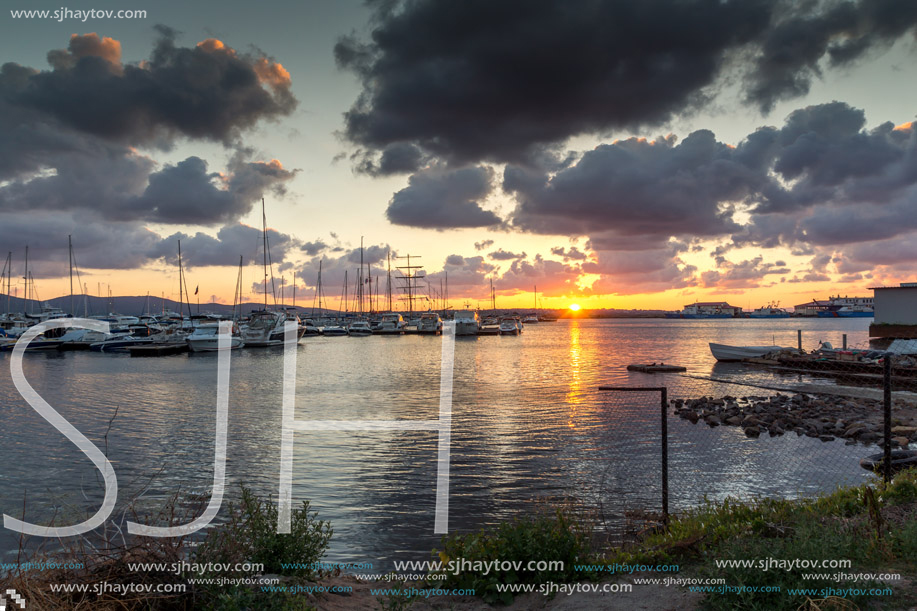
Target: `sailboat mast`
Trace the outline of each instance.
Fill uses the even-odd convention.
[[[68,243],[69,265],[69,272],[70,294],[70,310],[71,316],[75,316],[74,304],[73,297],[73,260],[72,237],[71,235],[68,235]]]
[[[25,266],[24,277],[25,287],[24,294],[25,300],[23,303],[23,312],[26,313],[26,304],[29,303],[29,288],[28,277],[29,279],[28,270],[28,245],[26,245],[25,250]],[[31,312],[31,309],[28,310]]]
[[[183,275],[182,266],[181,249],[180,240],[178,240],[178,251],[179,273],[180,302],[179,310],[182,329],[184,327],[183,322],[184,321],[183,314]]]
[[[266,290],[268,277],[267,266],[267,245],[266,222],[266,215],[264,198],[262,196],[262,209],[263,231],[263,276],[264,274],[263,282],[264,304],[264,309],[267,310],[267,295]]]
[[[11,296],[10,298],[11,290],[11,263],[12,251],[9,251],[7,262],[7,314],[9,315],[11,312]]]
[[[363,264],[364,266],[363,247],[364,238],[365,237],[361,236],[360,259],[360,265],[358,277],[359,283],[358,299],[359,301],[359,312],[362,318],[363,312]]]
[[[387,254],[387,284],[388,312],[392,313],[393,309],[393,302],[391,268],[391,253],[390,250]]]

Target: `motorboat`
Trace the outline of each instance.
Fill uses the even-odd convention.
[[[283,312],[275,311],[260,310],[251,313],[248,321],[241,329],[241,337],[246,347],[267,347],[284,345],[284,326],[287,317]]]
[[[796,349],[772,345],[768,346],[733,346],[715,343],[709,343],[710,350],[717,361],[728,362],[741,361],[748,358],[752,358],[761,357],[774,352],[783,351],[792,351]]]
[[[334,323],[326,324],[322,329],[322,334],[326,336],[344,336],[348,335],[348,331],[346,327],[342,325]]]
[[[203,323],[196,327],[192,333],[186,337],[186,341],[189,347],[192,352],[198,352],[217,351],[219,348],[219,337],[220,323]],[[234,323],[229,343],[229,348],[234,349],[241,348],[244,344],[237,327]]]
[[[522,320],[523,324],[537,324],[539,321],[538,314],[533,312],[524,316]]]
[[[478,330],[478,335],[500,335],[501,333],[500,321],[492,316],[483,320]]]
[[[417,324],[417,331],[419,334],[438,335],[442,333],[443,323],[439,314],[432,312],[427,312],[422,314]]]
[[[405,330],[405,322],[402,315],[397,313],[389,313],[383,315],[377,331],[378,334],[387,335],[397,335],[404,334]]]
[[[368,321],[359,320],[351,323],[348,328],[349,335],[354,336],[369,336],[373,334],[371,326]]]
[[[515,317],[505,317],[500,320],[499,329],[501,335],[520,335],[523,331],[523,326],[520,320]]]
[[[315,324],[313,320],[309,318],[301,320],[301,332],[300,337],[307,337],[318,336],[322,334],[321,329],[317,326]]]
[[[472,310],[461,310],[455,312],[454,318],[455,326],[455,336],[474,336],[478,335],[480,324],[480,318],[477,312]]]

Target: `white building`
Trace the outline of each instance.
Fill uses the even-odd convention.
[[[875,316],[874,322],[870,327],[870,337],[895,337],[908,338],[917,337],[917,283],[904,283],[896,287],[873,287]]]

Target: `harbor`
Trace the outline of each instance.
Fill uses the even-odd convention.
[[[825,319],[750,321],[739,328],[728,321],[602,320],[567,318],[551,324],[529,325],[521,335],[455,339],[453,493],[463,500],[453,511],[454,528],[465,530],[511,517],[535,499],[569,495],[586,504],[625,503],[620,509],[657,504],[658,476],[639,465],[656,463],[655,411],[642,406],[641,400],[625,404],[611,402],[597,390],[601,385],[644,386],[666,383],[673,397],[721,396],[722,383],[696,380],[693,376],[789,389],[800,383],[829,388],[833,380],[797,374],[791,377],[728,363],[717,364],[706,345],[712,338],[739,345],[775,335],[778,343],[794,342],[800,324],[807,349],[846,334],[851,345],[868,342],[867,321]],[[83,431],[100,436],[112,420],[107,447],[130,496],[153,508],[174,490],[208,490],[211,476],[199,469],[211,462],[216,362],[211,353],[186,353],[136,363],[127,353],[41,351],[23,356],[28,377],[44,398]],[[435,459],[436,435],[420,431],[338,434],[315,431],[294,444],[294,495],[312,499],[313,506],[336,525],[329,561],[371,556],[387,567],[395,559],[414,558],[435,545],[431,469]],[[876,449],[794,435],[749,439],[741,427],[695,425],[675,417],[669,424],[677,450],[671,477],[672,511],[696,506],[702,492],[712,499],[738,495],[796,496],[830,490],[840,484],[861,482],[868,474],[858,463]],[[441,337],[407,334],[394,339],[379,334],[363,338],[312,336],[298,342],[297,419],[424,419],[437,412]],[[246,483],[265,495],[276,492],[282,350],[232,350],[228,481]],[[15,392],[6,365],[0,378],[0,396],[9,407],[0,417],[0,425],[8,427],[13,418],[35,443],[13,445],[2,502],[6,512],[22,511],[22,484],[40,481],[27,498],[27,515],[37,522],[48,516],[52,496],[77,494],[81,487],[94,500],[102,491],[91,482],[92,470],[68,444],[49,444],[56,433]],[[687,367],[684,374],[628,372],[631,354],[646,354],[648,363],[672,363]],[[832,456],[801,477],[788,456]],[[345,486],[358,496],[340,495]],[[140,483],[156,475],[148,488]]]

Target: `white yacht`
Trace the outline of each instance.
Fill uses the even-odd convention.
[[[520,320],[515,317],[505,317],[501,319],[499,327],[501,335],[520,335],[523,331],[523,326]]]
[[[193,332],[187,336],[186,340],[192,352],[196,352],[215,351],[219,349],[219,323],[203,323],[195,328]],[[237,328],[234,324],[230,341],[230,349],[236,349],[242,347],[244,343],[238,332]]]
[[[263,347],[284,345],[284,324],[287,318],[283,312],[261,310],[252,312],[247,323],[241,328],[241,337],[246,347]]]
[[[387,334],[396,335],[404,334],[405,323],[401,314],[393,313],[383,314],[377,333],[385,335]]]
[[[441,317],[436,312],[427,312],[422,314],[417,324],[417,331],[421,334],[427,334],[438,335],[442,333],[443,323]]]
[[[455,326],[455,332],[456,336],[476,336],[480,328],[480,318],[477,312],[472,310],[460,310],[455,312],[454,318]]]
[[[368,336],[373,334],[372,329],[369,322],[360,320],[361,321],[354,321],[349,325],[348,330],[349,335],[354,336]]]

